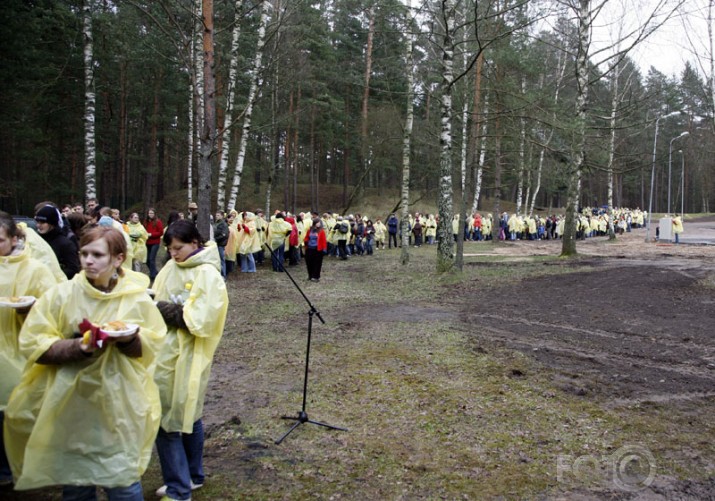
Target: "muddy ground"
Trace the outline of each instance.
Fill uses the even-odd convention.
[[[280,335],[305,331],[305,305],[289,284],[266,266],[255,276],[237,276],[228,281],[232,307],[222,350],[217,353],[205,409],[207,433],[206,468],[217,490],[196,491],[193,499],[458,499],[715,499],[715,458],[712,454],[713,431],[701,423],[711,423],[715,405],[715,245],[644,244],[645,229],[623,235],[613,244],[602,238],[578,242],[578,259],[556,260],[561,242],[522,242],[498,244],[465,244],[465,278],[446,284],[428,276],[418,283],[427,291],[384,296],[372,289],[361,292],[355,285],[374,278],[371,261],[354,258],[347,263],[327,260],[321,285],[305,283],[302,267],[291,270],[318,307],[328,306],[329,332],[316,323],[319,336],[311,364],[312,387],[308,403],[322,421],[351,428],[351,433],[327,432],[304,424],[279,447],[273,443],[290,425],[279,416],[299,411],[305,337]],[[639,489],[627,490],[611,483],[560,483],[552,478],[533,487],[490,485],[500,464],[472,468],[473,481],[457,486],[431,471],[437,467],[415,453],[421,439],[413,434],[413,416],[388,416],[378,399],[383,387],[366,397],[360,388],[375,374],[383,379],[395,372],[410,374],[409,363],[381,354],[395,347],[391,325],[410,333],[410,324],[429,333],[429,325],[446,325],[461,336],[459,351],[498,357],[507,383],[530,385],[554,399],[554,406],[573,401],[609,415],[657,417],[659,429],[643,431],[645,441],[654,451],[672,408],[674,427],[692,426],[681,449],[675,451],[664,434],[665,446],[656,453],[659,469]],[[404,478],[394,479],[390,465],[380,468],[381,457],[404,446],[407,451],[394,454],[426,463],[422,470],[402,469]],[[386,281],[401,271],[396,251],[380,251],[374,259],[390,263],[378,273]],[[159,481],[156,460],[144,480],[147,497]],[[434,249],[419,249],[425,276],[431,273]],[[506,267],[512,276],[529,269],[523,279],[494,279],[493,270]],[[706,231],[715,230],[715,218],[687,225],[693,235],[698,224]],[[457,470],[461,462],[446,454],[438,463]],[[348,354],[368,350],[374,350],[356,365]],[[526,468],[540,459],[519,453]],[[34,499],[56,499],[57,491],[40,493]],[[271,305],[254,316],[256,301]],[[515,362],[509,353],[519,354],[526,362]],[[545,273],[533,274],[535,260]],[[461,369],[453,368],[449,377],[456,379]],[[388,450],[381,450],[374,442],[383,440]],[[678,467],[663,467],[670,461]]]

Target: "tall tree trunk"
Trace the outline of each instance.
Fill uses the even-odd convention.
[[[590,8],[591,0],[579,0],[578,25],[578,42],[576,62],[577,89],[576,100],[576,113],[577,123],[575,133],[576,143],[573,148],[568,175],[568,189],[565,225],[562,246],[561,256],[569,256],[576,255],[576,234],[577,212],[580,190],[581,174],[585,156],[586,110],[588,99],[588,64],[591,27],[591,17],[592,13]]]
[[[85,101],[84,119],[85,133],[84,141],[85,165],[85,199],[97,198],[96,162],[95,119],[96,96],[94,85],[93,56],[92,11],[92,0],[85,0],[83,7],[84,67]]]
[[[492,232],[492,243],[499,242],[498,237],[500,229],[499,223],[501,215],[501,207],[502,187],[501,183],[502,171],[501,140],[502,140],[501,119],[502,107],[500,85],[503,79],[501,65],[495,62],[494,67],[495,82],[494,99],[494,179],[493,213],[494,213]]]
[[[296,113],[294,116],[294,122],[292,143],[293,159],[292,163],[293,167],[292,172],[292,198],[291,211],[294,215],[297,209],[298,187],[298,169],[299,165],[298,144],[300,121],[300,114]],[[302,91],[299,86],[297,96],[296,109],[300,109],[300,102],[302,95]]]
[[[467,220],[466,208],[467,204],[467,183],[468,185],[467,170],[468,158],[467,147],[469,140],[468,129],[469,107],[469,88],[468,81],[465,81],[463,91],[463,101],[461,123],[462,121],[461,140],[460,163],[461,170],[459,196],[458,195],[460,221]],[[463,268],[464,240],[464,232],[460,231],[456,242],[455,267],[461,272]],[[465,50],[463,53],[463,67],[465,72],[468,64],[468,55]],[[467,32],[466,28],[462,33],[462,42],[463,46],[467,46]],[[462,13],[463,18],[467,19],[466,4]]]
[[[610,129],[609,151],[607,167],[607,193],[608,215],[608,224],[609,240],[615,240],[616,236],[613,217],[613,181],[614,163],[616,143],[616,124],[617,112],[619,101],[619,86],[620,66],[617,62],[612,72],[612,82],[611,89],[612,93],[611,108],[611,113],[609,121]]]
[[[373,44],[375,28],[375,11],[376,7],[374,3],[369,7],[368,14],[368,32],[366,49],[365,54],[365,66],[364,83],[361,110],[361,146],[360,153],[363,173],[367,173],[370,168],[370,158],[368,140],[368,121],[369,97],[371,74]],[[364,194],[364,184],[360,183],[354,187],[355,196],[350,198],[356,198],[359,205],[362,205]]]
[[[477,58],[475,66],[475,74],[473,100],[472,107],[472,121],[469,142],[469,150],[472,156],[471,165],[473,173],[474,191],[471,212],[476,212],[479,199],[479,193],[481,189],[481,177],[483,161],[482,159],[484,151],[484,137],[486,133],[486,99],[485,102],[485,109],[482,109],[481,102],[481,92],[482,74],[484,58],[484,54],[482,51]],[[481,129],[482,136],[480,139],[480,130]]]
[[[520,215],[523,201],[524,173],[525,167],[525,155],[526,133],[526,120],[522,113],[520,121],[520,131],[519,156],[517,178],[517,189],[516,206],[515,211],[517,215]],[[521,90],[522,96],[525,100],[526,86],[526,80],[522,75]]]
[[[229,209],[234,209],[236,203],[245,161],[246,151],[252,119],[253,108],[257,97],[260,80],[260,76],[262,69],[262,59],[263,49],[265,45],[265,37],[266,29],[269,18],[270,2],[262,0],[262,8],[260,21],[258,31],[258,38],[256,46],[256,52],[251,73],[251,80],[246,107],[244,111],[243,124],[236,163],[234,170],[234,174],[228,206]]]
[[[127,61],[123,60],[120,64],[120,90],[119,129],[119,148],[118,157],[120,174],[119,178],[120,190],[120,203],[122,207],[127,207],[127,161],[128,157],[127,142],[128,117],[127,106]]]
[[[408,231],[410,176],[411,154],[411,144],[414,116],[414,36],[411,29],[413,25],[411,9],[412,7],[412,1],[410,0],[407,18],[407,77],[406,116],[403,134],[402,167],[402,179],[401,200],[402,212],[401,216],[402,236],[401,265],[407,265],[410,259],[409,250],[409,236]]]
[[[290,197],[291,189],[290,177],[291,153],[292,155],[291,140],[292,136],[290,127],[289,126],[285,132],[283,140],[285,144],[284,149],[284,197],[283,208],[286,209],[290,206]],[[289,94],[289,116],[294,116],[294,92],[292,88]]]
[[[243,3],[243,0],[235,0],[234,5],[235,15],[232,33],[231,52],[231,57],[229,65],[229,75],[227,83],[225,117],[221,131],[222,142],[217,185],[217,205],[220,210],[225,206],[226,185],[231,139],[234,135],[232,130],[233,122],[235,91],[238,74],[238,64],[240,56],[239,49],[239,43],[241,28],[241,24],[239,18]]]
[[[203,22],[203,89],[204,93],[203,114],[203,124],[201,136],[201,146],[199,168],[198,202],[199,208],[197,226],[204,239],[208,239],[210,231],[211,194],[212,182],[211,184],[212,162],[216,137],[216,116],[214,58],[214,23],[213,0],[203,0],[202,16]]]
[[[440,136],[440,174],[438,208],[440,218],[438,229],[437,270],[443,272],[451,270],[454,263],[452,255],[453,247],[451,225],[453,217],[453,206],[452,159],[452,90],[454,78],[453,71],[454,45],[453,37],[455,12],[453,0],[443,0],[441,15],[444,22],[441,47],[442,53],[442,93],[440,103],[441,129]]]
[[[472,213],[477,212],[481,194],[483,170],[486,158],[486,140],[488,129],[488,121],[486,118],[489,108],[488,96],[485,96],[481,124],[481,135],[478,140],[478,160],[476,166],[476,171],[474,175],[474,193],[472,205]]]

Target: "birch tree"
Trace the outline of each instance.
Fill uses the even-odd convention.
[[[442,53],[441,62],[440,135],[440,159],[438,209],[440,219],[438,224],[437,271],[449,271],[453,265],[453,248],[451,224],[453,218],[452,181],[452,91],[454,80],[454,27],[456,14],[453,0],[442,0],[441,5],[440,19],[441,27],[441,41],[440,48]]]
[[[263,49],[265,45],[266,28],[268,23],[271,6],[270,2],[262,0],[261,18],[259,24],[256,51],[251,72],[251,80],[246,107],[243,113],[243,123],[237,156],[228,206],[229,211],[235,208],[241,181],[244,166],[253,110],[258,93],[262,68],[262,61]]]
[[[567,5],[575,15],[578,27],[578,38],[575,67],[576,81],[576,91],[575,102],[576,114],[570,160],[567,173],[567,200],[564,232],[561,255],[566,256],[576,255],[576,211],[579,203],[581,178],[586,152],[587,111],[589,87],[604,77],[609,71],[601,72],[597,70],[599,65],[608,63],[609,69],[614,67],[638,44],[657,31],[673,14],[684,1],[658,0],[653,8],[646,13],[645,21],[623,31],[623,38],[610,45],[600,48],[592,54],[590,50],[593,21],[602,11],[609,0],[562,0],[562,4]],[[592,64],[595,69],[595,76],[591,78],[588,71]],[[613,49],[623,42],[622,48]],[[591,55],[596,60],[591,62]]]
[[[92,17],[93,9],[92,0],[85,0],[82,11],[83,19],[84,63],[85,108],[84,115],[85,134],[84,143],[85,165],[85,199],[97,198],[96,175],[96,155],[95,132],[95,113],[96,99],[94,83],[93,39],[92,30]]]
[[[414,116],[414,35],[412,34],[414,29],[414,23],[412,19],[412,1],[408,1],[408,10],[406,15],[407,37],[407,49],[406,53],[407,67],[407,81],[406,114],[405,124],[403,134],[402,167],[402,179],[401,200],[402,212],[400,220],[402,228],[402,240],[401,261],[402,265],[408,265],[410,256],[409,253],[409,227],[408,223],[409,213],[410,175],[411,142]]]
[[[238,75],[238,65],[240,56],[239,51],[239,43],[241,28],[239,17],[244,0],[236,0],[234,4],[235,17],[232,32],[228,81],[226,91],[226,106],[224,122],[222,130],[222,148],[218,174],[217,191],[217,207],[221,209],[225,206],[226,182],[232,133],[235,93],[236,83]]]

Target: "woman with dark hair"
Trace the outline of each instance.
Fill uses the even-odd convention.
[[[11,395],[6,411],[6,442],[8,455],[18,490],[35,489],[50,485],[63,485],[63,499],[96,499],[96,486],[102,486],[110,499],[143,500],[140,478],[148,464],[161,415],[158,389],[152,377],[155,354],[165,334],[165,326],[157,309],[146,291],[149,281],[146,276],[121,267],[126,251],[126,240],[118,229],[98,227],[84,233],[80,241],[80,257],[82,270],[73,280],[59,284],[40,297],[30,312],[20,333],[19,346],[27,361],[20,383]]]
[[[35,215],[35,219],[37,231],[50,246],[55,254],[62,270],[69,279],[73,278],[80,269],[80,264],[77,253],[77,244],[70,239],[63,230],[63,221],[58,209],[51,205],[45,205],[38,210]]]
[[[146,263],[149,269],[149,274],[150,280],[154,280],[158,272],[156,266],[156,257],[161,241],[161,237],[163,236],[164,228],[162,221],[158,217],[154,208],[149,208],[143,224],[149,236],[146,242],[147,252],[147,256]]]
[[[188,220],[179,220],[168,226],[163,239],[171,258],[157,275],[154,285],[158,307],[168,328],[166,340],[158,356],[155,377],[161,395],[162,419],[156,443],[165,485],[157,489],[157,495],[179,500],[190,499],[191,491],[203,485],[204,477],[202,458],[204,439],[202,419],[204,400],[214,354],[222,335],[228,307],[226,286],[221,275],[221,261],[215,242],[204,242],[195,224]]]
[[[311,281],[319,282],[320,278],[323,256],[327,251],[327,238],[323,228],[321,219],[316,217],[312,220],[312,224],[306,235],[304,240],[305,246],[305,259],[310,282]]]
[[[47,290],[54,286],[58,281],[47,266],[30,256],[31,251],[25,244],[25,235],[9,214],[0,211],[0,296],[21,299],[28,296],[39,297]],[[1,432],[4,419],[4,411],[12,390],[19,382],[26,359],[19,349],[18,341],[20,330],[32,304],[17,308],[7,305],[0,307],[0,430]],[[12,483],[12,476],[5,452],[4,441],[0,432],[0,486]]]
[[[180,220],[183,220],[182,214],[175,210],[171,210],[169,214],[166,225],[165,224],[164,230],[165,230],[173,223]]]

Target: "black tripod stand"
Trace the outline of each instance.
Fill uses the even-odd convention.
[[[292,420],[297,421],[290,429],[274,443],[279,444],[292,432],[299,426],[304,423],[308,423],[336,430],[347,431],[347,429],[312,420],[308,416],[306,409],[307,391],[309,367],[313,317],[317,316],[321,323],[326,324],[319,312],[311,302],[281,262],[279,263],[282,270],[287,276],[305,300],[310,308],[308,312],[308,328],[303,391],[303,397],[301,410],[298,413],[297,417],[291,416],[282,416],[281,419]],[[271,254],[272,258],[279,261],[273,249],[267,244],[264,244]]]

